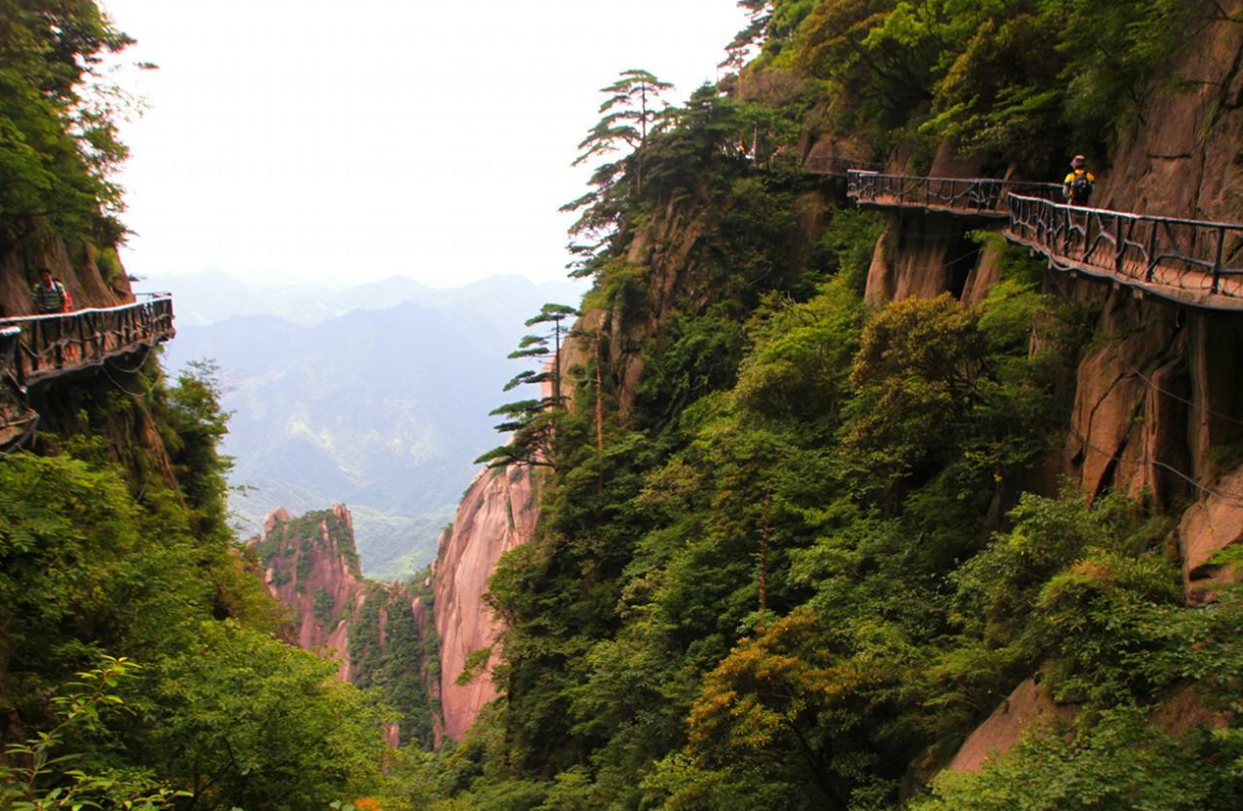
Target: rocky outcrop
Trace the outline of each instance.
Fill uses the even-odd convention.
[[[1068,385],[1071,404],[1065,448],[1050,468],[1078,480],[1091,495],[1114,489],[1151,502],[1168,511],[1194,500],[1179,522],[1186,590],[1190,600],[1225,573],[1210,563],[1217,551],[1243,538],[1243,468],[1223,461],[1243,435],[1243,323],[1237,316],[1185,309],[1089,279],[1053,272],[1046,277],[1046,293],[1094,315],[1093,336],[1077,360]],[[1101,166],[1096,204],[1113,209],[1231,222],[1243,221],[1243,166],[1237,159],[1237,144],[1243,137],[1243,31],[1237,24],[1217,23],[1203,28],[1199,43],[1155,81],[1135,128],[1125,133],[1109,162]],[[965,236],[967,225],[941,215],[889,212],[886,232],[877,246],[868,279],[867,298],[874,303],[950,293],[977,305],[999,274],[999,254],[991,245],[973,255]],[[929,174],[959,178],[979,173],[979,165],[953,157],[952,144],[943,144]],[[1190,81],[1191,92],[1173,95],[1155,89],[1173,74]],[[891,169],[906,169],[901,155]],[[1238,11],[1243,3],[1226,4]]]
[[[877,246],[869,272],[865,298],[869,303],[876,304],[913,298],[933,298],[947,291],[960,298],[964,297],[968,280],[975,271],[981,248],[968,234],[978,225],[950,215],[912,212],[890,214],[888,227]],[[981,297],[984,286],[977,282],[973,295]]]
[[[105,436],[111,458],[134,474],[133,481],[144,482],[156,477],[175,494],[180,490],[166,447],[143,398],[130,396],[131,408],[120,410],[111,408],[103,419],[93,405],[114,394],[141,391],[145,384],[124,367],[144,368],[149,377],[155,366],[147,354],[135,355],[120,364],[111,364],[106,375],[77,374],[70,378],[47,381],[31,390],[28,397],[19,394],[14,381],[0,381],[0,444],[26,438],[31,431],[64,434],[87,433]],[[47,266],[71,293],[75,309],[116,306],[134,301],[129,282],[114,249],[102,252],[80,239],[72,250],[63,238],[40,226],[34,226],[22,236],[0,235],[0,318],[32,314],[31,288],[41,267]]]
[[[360,574],[350,511],[341,504],[293,519],[285,509],[274,510],[266,517],[263,535],[249,541],[261,560],[268,590],[290,613],[289,640],[303,648],[339,662],[338,677],[364,688],[378,687],[388,702],[404,714],[403,722],[386,727],[386,738],[393,746],[413,740],[430,747],[437,739],[439,724],[436,700],[437,685],[436,646],[427,582],[422,590],[395,583],[383,584],[365,581]]]
[[[536,489],[528,468],[487,469],[474,480],[459,507],[454,524],[441,536],[433,576],[436,629],[441,643],[440,699],[446,736],[458,741],[473,722],[482,706],[498,695],[491,679],[491,663],[466,685],[456,683],[470,655],[491,647],[490,663],[496,661],[498,624],[485,602],[488,581],[502,553],[532,540],[539,513]]]
[[[1055,703],[1039,677],[1025,680],[999,705],[993,713],[970,734],[944,769],[953,772],[978,772],[990,761],[999,759],[1020,743],[1025,735],[1040,727],[1050,728],[1073,719],[1080,708],[1076,705]],[[1229,725],[1230,717],[1228,712],[1207,707],[1200,696],[1192,689],[1186,687],[1174,691],[1149,715],[1151,724],[1177,737],[1192,728],[1220,729]]]
[[[1096,304],[1100,311],[1095,344],[1078,365],[1069,455],[1091,493],[1110,485],[1134,495],[1150,494],[1162,508],[1172,507],[1179,498],[1196,501],[1181,517],[1179,533],[1183,556],[1184,583],[1189,599],[1200,599],[1202,586],[1226,574],[1209,564],[1213,554],[1243,537],[1242,469],[1224,460],[1243,434],[1243,381],[1238,370],[1243,357],[1243,327],[1238,316],[1182,309],[1161,303],[1142,301],[1123,290],[1111,290],[1097,283],[1062,283],[1076,301]],[[1095,201],[1106,207],[1151,214],[1230,222],[1243,222],[1243,167],[1238,160],[1238,143],[1243,137],[1243,30],[1235,23],[1206,24],[1197,36],[1197,47],[1189,50],[1158,79],[1141,112],[1140,125],[1125,133],[1102,177]],[[1176,73],[1191,91],[1173,94],[1154,89]],[[1239,12],[1243,4],[1237,1],[1223,4],[1228,12]]]
[[[265,581],[271,594],[290,611],[291,624],[290,641],[306,649],[340,661],[339,677],[344,681],[351,681],[349,653],[349,616],[362,607],[367,597],[354,544],[351,514],[344,505],[334,505],[332,510],[310,513],[295,520],[283,509],[273,510],[266,518],[263,536],[252,539],[251,543],[258,551],[265,570]]]
[[[1243,220],[1243,165],[1237,160],[1238,146],[1243,137],[1243,32],[1236,22],[1207,23],[1197,30],[1195,47],[1189,48],[1154,83],[1137,125],[1125,133],[1094,196],[1097,203],[1106,207],[1149,214],[1234,222]],[[1220,4],[1227,15],[1237,15],[1243,8],[1243,2],[1228,0]],[[1183,92],[1163,92],[1160,85],[1176,74]]]
[[[1073,708],[1056,704],[1036,679],[1028,679],[1018,686],[984,722],[972,732],[946,767],[950,772],[978,772],[988,760],[1002,756],[1019,743],[1025,731],[1033,724],[1047,724],[1071,718],[1074,713]]]
[[[38,416],[38,431],[34,448],[39,453],[55,453],[61,437],[80,434],[94,436],[101,440],[111,460],[126,469],[134,481],[168,488],[176,498],[180,498],[180,485],[159,425],[146,397],[132,396],[145,388],[141,373],[116,366],[108,369],[108,374],[85,374],[51,381],[31,389],[26,402]],[[156,367],[156,361],[149,355],[132,361],[149,375]],[[104,402],[126,402],[126,408],[112,408],[104,415],[96,405]]]
[[[877,245],[868,275],[865,298],[869,303],[878,304],[910,298],[933,298],[947,291],[967,302],[979,302],[986,294],[987,288],[997,277],[999,247],[982,249],[970,233],[981,225],[956,216],[911,211],[888,214],[886,231]],[[933,177],[964,178],[979,177],[982,173],[982,158],[959,156],[956,141],[946,141],[941,144],[926,174]],[[887,171],[898,174],[923,174],[909,167],[909,156],[897,155]]]
[[[1230,575],[1220,567],[1213,564],[1213,558],[1220,551],[1243,540],[1243,468],[1215,480],[1215,490],[1196,502],[1183,514],[1179,527],[1179,535],[1181,539],[1184,587],[1190,600],[1199,601],[1211,597],[1211,585]]]
[[[1197,311],[1149,299],[1099,281],[1052,272],[1046,276],[1046,293],[1089,314],[1093,333],[1069,373],[1066,445],[1048,461],[1050,470],[1076,479],[1092,495],[1115,489],[1177,515],[1185,593],[1190,603],[1211,598],[1213,583],[1236,575],[1213,563],[1218,551],[1243,541],[1243,467],[1238,460],[1243,431],[1243,320],[1237,315]],[[1200,29],[1196,44],[1155,81],[1135,127],[1123,135],[1110,160],[1099,167],[1100,184],[1093,203],[1110,209],[1224,222],[1243,222],[1243,166],[1237,151],[1243,136],[1243,27],[1223,21]],[[867,298],[874,303],[951,293],[977,305],[1000,275],[998,250],[986,244],[960,285],[951,244],[962,237],[943,216],[894,213],[876,250],[867,282]],[[1031,725],[1067,717],[1074,710],[1055,705],[1034,680],[1027,680],[971,734],[947,768],[956,771],[977,771],[986,760],[1010,750]],[[1152,720],[1173,732],[1192,723],[1204,725],[1207,713],[1193,694],[1171,697]],[[929,175],[966,178],[978,167],[947,160],[944,145]],[[1176,95],[1156,88],[1175,74],[1190,82],[1191,91]],[[1227,14],[1243,11],[1243,2],[1224,3]],[[1057,477],[1045,476],[1049,490]]]

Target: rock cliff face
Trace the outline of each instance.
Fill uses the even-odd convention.
[[[102,410],[95,406],[118,394],[140,391],[145,386],[133,369],[139,367],[147,378],[155,373],[156,363],[148,353],[127,358],[123,362],[110,364],[106,373],[85,374],[48,381],[30,390],[26,399],[30,417],[37,415],[36,443],[42,442],[40,434],[88,434],[103,438],[113,461],[127,468],[136,482],[158,479],[176,493],[179,487],[172,463],[146,398],[128,396],[127,408]],[[11,244],[0,238],[0,317],[32,314],[31,289],[39,267],[46,266],[68,287],[75,308],[112,307],[134,301],[126,274],[111,251],[108,262],[90,245],[71,250],[63,239],[40,228]],[[4,385],[10,413],[20,413],[11,383]],[[8,435],[10,440],[26,431],[24,423],[20,431]],[[47,447],[38,443],[33,447],[43,452]]]
[[[1177,515],[1186,596],[1191,603],[1206,598],[1205,586],[1226,575],[1210,562],[1217,551],[1243,540],[1243,470],[1237,452],[1243,432],[1243,323],[1238,316],[1196,311],[1149,299],[1098,281],[1049,272],[1045,291],[1093,313],[1094,338],[1081,352],[1073,370],[1065,447],[1050,464],[1058,472],[1075,478],[1092,495],[1114,488]],[[1102,169],[1095,204],[1116,210],[1225,222],[1243,222],[1243,168],[1236,148],[1243,134],[1243,34],[1238,25],[1221,23],[1205,27],[1196,46],[1168,70],[1192,81],[1196,89],[1182,96],[1153,92],[1141,113],[1141,123],[1123,137]],[[997,276],[997,256],[990,248],[970,258],[968,270],[949,267],[963,234],[945,218],[894,214],[876,251],[868,281],[868,299],[878,302],[951,293],[968,302],[977,303]],[[1024,683],[970,736],[948,768],[960,771],[977,770],[989,752],[1003,753],[1016,743],[1026,725],[1064,715],[1031,681]],[[974,175],[974,167],[945,161],[942,153],[929,174],[959,178]],[[1193,696],[1171,700],[1167,710],[1172,716],[1200,712]]]
[[[313,512],[294,520],[284,508],[270,512],[265,523],[264,534],[250,541],[263,563],[268,590],[290,613],[289,641],[339,663],[338,677],[364,688],[379,687],[386,699],[404,714],[404,722],[389,729],[385,737],[394,745],[414,740],[430,747],[438,736],[436,638],[424,591],[416,595],[400,584],[381,584],[365,581],[360,573],[350,512],[341,504],[329,510]]]
[[[1149,499],[1166,511],[1193,500],[1180,522],[1187,597],[1198,600],[1203,586],[1219,574],[1208,562],[1217,551],[1243,538],[1243,500],[1238,497],[1243,468],[1225,461],[1243,434],[1243,382],[1238,371],[1243,349],[1243,325],[1236,316],[1184,309],[1097,281],[1050,272],[1045,289],[1055,297],[1083,306],[1095,315],[1094,339],[1083,351],[1072,374],[1066,445],[1051,467],[1080,481],[1092,495],[1110,488]],[[1217,23],[1202,30],[1199,45],[1167,71],[1191,80],[1196,89],[1183,95],[1153,92],[1140,114],[1140,124],[1127,134],[1099,173],[1098,205],[1123,211],[1231,222],[1243,221],[1243,169],[1236,157],[1243,131],[1243,34],[1235,24]],[[873,303],[949,293],[971,303],[979,302],[997,276],[997,255],[991,248],[973,252],[965,232],[982,224],[953,222],[953,218],[911,212],[887,214],[888,228],[876,250],[868,281],[867,296]],[[953,157],[949,143],[940,150],[929,174],[965,178],[977,174],[979,166]]]
[[[455,683],[472,653],[495,646],[498,626],[484,600],[489,579],[502,553],[532,540],[539,513],[536,489],[530,471],[520,468],[486,470],[477,477],[462,500],[453,526],[441,535],[433,576],[436,629],[441,641],[441,667],[440,696],[446,737],[459,740],[475,719],[481,707],[496,696],[489,665],[466,685]]]
[[[1243,469],[1226,461],[1243,433],[1243,383],[1238,372],[1243,332],[1237,316],[1183,310],[1163,303],[1139,301],[1123,291],[1102,292],[1095,286],[1093,292],[1076,291],[1076,298],[1100,301],[1099,333],[1109,338],[1079,364],[1069,455],[1081,465],[1084,484],[1092,493],[1111,485],[1135,494],[1150,490],[1162,506],[1171,507],[1179,496],[1195,500],[1179,524],[1188,597],[1199,599],[1201,586],[1219,573],[1206,564],[1215,552],[1243,538],[1243,508],[1237,494]],[[1243,221],[1243,171],[1236,147],[1243,136],[1243,34],[1237,25],[1221,23],[1203,28],[1196,45],[1170,70],[1192,81],[1195,89],[1183,95],[1153,94],[1142,113],[1142,123],[1123,139],[1101,177],[1099,201],[1102,205],[1144,213],[1231,222]]]
[[[133,300],[129,282],[113,252],[109,255],[111,261],[103,261],[99,252],[89,246],[72,252],[63,238],[44,232],[38,232],[28,236],[17,245],[0,248],[0,317],[22,315],[32,313],[30,290],[36,278],[38,268],[45,265],[51,269],[54,277],[62,281],[73,296],[75,308],[116,306]]]
[[[354,545],[351,515],[343,505],[335,505],[331,511],[312,513],[295,520],[282,508],[268,514],[262,537],[252,539],[265,568],[265,581],[271,594],[290,611],[292,628],[290,641],[305,649],[336,659],[341,663],[339,677],[350,682],[349,639],[349,616],[364,604],[366,595]]]
[[[990,758],[1008,751],[1019,743],[1024,730],[1031,724],[1050,723],[1071,718],[1075,714],[1072,708],[1055,704],[1048,694],[1035,679],[1028,679],[1018,686],[987,719],[978,727],[961,747],[947,767],[952,772],[978,772]]]

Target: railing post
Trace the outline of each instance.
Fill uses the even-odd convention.
[[[24,392],[26,388],[26,376],[23,355],[21,348],[21,334],[26,331],[22,329],[15,341],[14,353],[16,372],[16,380],[20,389]]]
[[[1069,257],[1069,252],[1071,236],[1073,224],[1070,207],[1063,208],[1065,215],[1065,228],[1063,234],[1063,238],[1062,255]]]
[[[1146,281],[1152,282],[1155,277],[1157,237],[1158,228],[1156,222],[1149,222],[1150,230],[1147,249],[1146,265],[1147,263]]]
[[[87,335],[88,319],[80,316],[74,319],[77,323],[77,340],[79,345],[78,350],[78,364],[84,364],[87,360],[86,354],[88,350],[87,343]]]
[[[1123,217],[1115,215],[1115,273],[1120,276],[1124,275],[1123,270],[1123,265],[1125,246],[1124,240],[1122,234],[1123,224]]]
[[[1218,229],[1218,241],[1213,271],[1211,292],[1215,294],[1219,292],[1220,277],[1223,266],[1224,252],[1226,236],[1226,229],[1223,227]]]

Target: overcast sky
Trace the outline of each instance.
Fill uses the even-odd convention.
[[[677,85],[670,100],[683,101],[702,81],[715,81],[724,46],[746,21],[732,0],[481,0],[436,3],[416,0],[102,0],[117,26],[139,41],[124,55],[127,62],[154,61],[159,71],[126,71],[119,80],[149,108],[122,132],[133,153],[119,179],[127,190],[127,223],[135,232],[122,256],[131,273],[160,276],[216,268],[262,283],[349,284],[403,274],[437,287],[455,286],[492,275],[515,273],[540,281],[564,277],[567,218],[556,209],[584,191],[585,172],[569,168],[580,139],[597,118],[602,88],[624,69],[642,67]]]

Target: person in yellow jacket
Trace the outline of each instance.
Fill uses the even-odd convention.
[[[1095,187],[1095,176],[1087,170],[1085,156],[1076,154],[1072,162],[1072,172],[1065,177],[1064,184],[1064,194],[1067,201],[1073,205],[1080,206],[1086,206]]]

